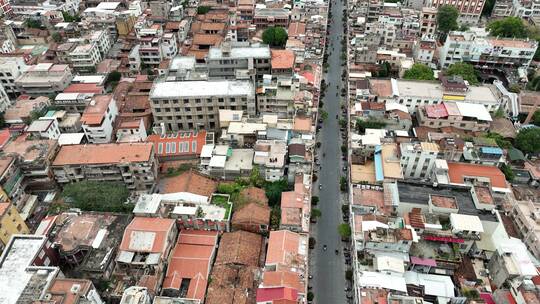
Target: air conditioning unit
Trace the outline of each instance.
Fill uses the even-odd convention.
[[[79,284],[76,284],[72,285],[72,286],[70,290],[71,293],[76,294],[79,292],[81,286]]]

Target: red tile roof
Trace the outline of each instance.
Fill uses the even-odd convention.
[[[300,278],[298,273],[286,270],[280,271],[265,271],[263,274],[263,278],[262,287],[286,287],[295,289],[299,291],[304,291],[304,284]]]
[[[288,267],[293,267],[293,264],[297,264],[301,263],[301,259],[299,259],[301,238],[299,234],[286,230],[282,230],[278,231],[271,231],[269,239],[265,265],[280,265]]]
[[[190,282],[186,296],[188,298],[204,300],[206,292],[207,282],[210,271],[211,263],[217,243],[218,231],[194,231],[182,230],[179,235],[179,239],[177,244],[172,253],[162,288],[180,289],[183,279],[189,279]]]
[[[103,94],[105,89],[101,86],[97,84],[93,83],[75,83],[77,84],[72,84],[67,87],[63,92],[66,93],[86,93]]]
[[[260,288],[257,290],[257,294],[256,298],[257,302],[269,302],[277,300],[287,300],[294,301],[298,299],[298,292],[296,289],[281,287],[279,288]]]
[[[0,150],[9,140],[11,135],[9,129],[4,129],[0,130]]]
[[[94,97],[91,104],[87,106],[81,118],[81,123],[88,125],[100,125],[105,117],[108,108],[111,102],[114,102],[112,95],[100,95]]]
[[[175,219],[140,217],[135,217],[126,228],[119,249],[124,251],[139,252],[164,253],[167,247],[167,237],[172,230],[175,229]],[[152,244],[147,248],[142,248],[145,246],[139,246],[142,241],[134,239],[144,235],[144,238],[152,236],[153,240],[147,243]]]
[[[291,50],[271,50],[271,61],[272,69],[292,69],[294,66],[295,60],[295,56],[293,51]]]
[[[178,176],[166,178],[162,180],[162,184],[160,187],[162,193],[169,193],[186,192],[204,196],[209,197],[216,191],[218,183],[217,181],[194,170],[189,171],[185,172]]]
[[[126,162],[146,162],[151,160],[153,146],[148,143],[116,143],[112,144],[100,144],[78,145],[62,145],[53,162],[54,166],[89,164],[113,164]]]
[[[508,186],[506,182],[505,177],[501,170],[494,166],[481,165],[477,164],[464,163],[448,162],[448,172],[449,178],[451,183],[458,184],[464,184],[464,177],[481,177],[489,179],[492,187],[501,188],[507,188]]]

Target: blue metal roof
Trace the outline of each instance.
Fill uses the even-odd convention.
[[[376,181],[380,182],[384,181],[384,177],[382,159],[382,155],[381,150],[382,152],[382,147],[379,145],[375,147],[375,150],[374,157]]]
[[[481,147],[480,149],[481,153],[486,154],[502,155],[503,153],[502,149],[501,149],[497,147]]]

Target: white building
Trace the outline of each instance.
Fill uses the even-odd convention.
[[[118,113],[118,109],[115,101],[111,95],[100,95],[94,97],[84,112],[81,118],[82,127],[89,143],[110,143],[113,133],[114,122]]]
[[[60,93],[69,85],[73,77],[71,70],[68,65],[62,64],[41,63],[29,67],[27,71],[21,75],[15,80],[15,84],[19,90],[21,94],[36,95],[38,96],[43,95],[48,95],[52,93]]]
[[[92,43],[79,45],[73,51],[69,53],[69,59],[74,69],[91,71],[94,70],[101,60],[101,56],[99,48],[97,43],[93,42]]]
[[[2,85],[1,87],[0,85],[0,112],[4,112],[12,103],[5,90]]]
[[[255,145],[254,149],[255,151],[254,164],[261,166],[260,174],[266,179],[264,180],[271,182],[280,180],[284,177],[284,173],[286,161],[285,157],[287,154],[287,145],[285,141],[273,140],[258,140]]]
[[[15,80],[30,67],[25,63],[24,57],[20,56],[0,57],[0,79],[1,85],[5,90],[8,95],[12,98],[14,98],[19,95],[19,91],[15,84]]]
[[[483,68],[491,67],[502,68],[516,68],[523,67],[527,68],[531,62],[538,46],[538,42],[534,40],[524,39],[489,37],[487,32],[482,28],[473,28],[464,32],[455,31],[449,33],[445,43],[440,49],[440,63],[441,67],[447,67],[452,64],[458,62],[468,62]]]
[[[56,118],[52,117],[42,117],[37,120],[33,121],[26,131],[32,133],[39,135],[39,137],[49,139],[58,139],[60,135],[59,124]]]
[[[162,51],[164,58],[171,59],[176,56],[178,52],[176,36],[172,33],[164,33],[162,37],[162,41],[161,45]]]
[[[103,59],[110,49],[112,45],[112,41],[109,32],[106,30],[99,30],[93,32],[87,36],[87,39],[97,44],[101,56]]]
[[[427,178],[432,170],[438,155],[439,149],[437,144],[428,142],[412,143],[407,142],[400,145],[401,157],[400,162],[403,169],[404,177],[407,178]]]

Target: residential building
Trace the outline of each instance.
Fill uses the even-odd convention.
[[[528,68],[530,64],[538,46],[538,42],[527,39],[515,39],[495,37],[491,37],[482,29],[475,28],[464,32],[450,32],[444,44],[440,49],[439,59],[441,67],[447,67],[456,62],[468,62],[481,68],[505,68],[514,70],[520,67]]]
[[[438,155],[439,149],[437,143],[421,142],[419,143],[401,143],[400,146],[401,157],[400,161],[403,169],[404,178],[413,178],[417,179],[426,178],[430,175]]]
[[[213,133],[203,130],[198,131],[179,131],[174,133],[164,134],[153,134],[149,136],[146,141],[153,143],[156,154],[160,162],[182,160],[195,159],[199,158],[204,145],[209,144],[213,144]]]
[[[291,77],[278,77],[276,78],[270,75],[265,75],[262,84],[257,89],[257,107],[258,113],[265,114],[275,114],[280,118],[292,118],[295,113],[295,97],[299,92],[299,84]]]
[[[44,299],[48,299],[57,303],[74,304],[78,303],[99,304],[104,303],[92,281],[84,279],[63,278],[57,277],[52,282],[44,294],[41,301],[48,301]]]
[[[23,56],[0,56],[0,80],[4,89],[7,94],[9,98],[14,99],[19,95],[19,90],[15,84],[15,80],[23,73],[29,68]]]
[[[12,102],[6,92],[3,86],[0,86],[0,111],[6,111],[7,108],[12,105]]]
[[[253,19],[253,24],[260,28],[264,29],[268,27],[275,26],[283,27],[284,28],[288,28],[289,23],[289,19],[290,12],[283,8],[255,8]]]
[[[118,125],[116,129],[116,138],[117,142],[142,142],[146,141],[147,137],[147,132],[145,127],[144,118],[134,118],[133,120],[123,119]]]
[[[519,235],[521,239],[530,252],[537,258],[540,257],[540,206],[537,202],[529,201],[514,201],[512,207],[510,214]]]
[[[117,264],[114,274],[117,277],[127,281],[136,280],[135,286],[139,286],[143,282],[149,282],[147,288],[156,294],[160,292],[161,288],[161,284],[167,264],[169,254],[173,247],[178,233],[176,226],[175,220],[169,219],[142,217],[135,217],[127,227],[124,234],[116,259]],[[121,279],[120,284],[126,286]]]
[[[108,143],[112,140],[114,123],[118,114],[118,109],[115,101],[113,95],[98,95],[93,97],[89,104],[84,111],[81,118],[82,127],[87,139],[89,143]]]
[[[4,202],[0,203],[0,249],[4,249],[13,235],[20,234],[29,234],[30,231],[26,224],[13,204],[9,200],[5,194],[6,193],[2,193]]]
[[[514,238],[501,241],[496,245],[496,251],[492,258],[489,261],[487,266],[494,285],[499,289],[505,282],[511,285],[520,286],[524,281],[529,280],[538,275],[539,273],[531,259],[525,246],[521,240]]]
[[[73,77],[70,69],[68,65],[47,63],[41,63],[32,66],[15,80],[15,85],[18,89],[20,93],[36,96],[42,95],[46,96],[52,93],[61,93],[70,83]]]
[[[58,267],[51,266],[57,264],[50,250],[51,245],[44,236],[28,235],[14,235],[10,240],[0,257],[0,290],[6,302],[11,303],[30,303],[40,299],[57,276],[61,275]]]
[[[484,0],[476,1],[462,1],[438,0],[433,0],[430,5],[434,8],[438,8],[444,5],[450,5],[455,7],[460,13],[458,20],[461,24],[473,25],[477,24],[480,18],[485,2]]]
[[[115,266],[115,260],[116,252],[122,238],[124,230],[131,220],[131,216],[118,214],[91,212],[66,212],[44,218],[36,230],[36,235],[45,235],[53,243],[53,247],[57,253],[65,273],[71,276],[98,281],[104,279],[110,279]]]
[[[46,139],[58,139],[60,135],[59,123],[57,119],[53,117],[42,117],[37,120],[34,120],[26,130],[28,133],[33,134],[39,138]]]
[[[157,174],[158,167],[152,143],[118,143],[116,144],[65,145],[61,147],[52,164],[52,172],[56,181],[61,184],[86,180],[96,180],[100,181],[107,180],[123,182],[130,190],[146,192],[154,189],[157,178]]]
[[[171,131],[200,129],[215,130],[218,126],[218,114],[220,109],[243,110],[247,115],[252,116],[256,114],[255,97],[255,90],[252,82],[240,80],[217,80],[215,81],[187,81],[159,82],[155,83],[150,93],[151,106],[155,122],[164,126],[166,130]],[[207,90],[210,86],[213,90]]]
[[[434,38],[434,36],[430,35],[424,35],[421,39],[414,42],[413,52],[414,58],[417,61],[428,65],[432,63],[435,57],[435,53],[437,48],[437,44]]]
[[[246,205],[239,209],[234,212],[231,223],[234,230],[241,230],[256,233],[262,234],[267,233],[269,229],[270,219],[270,212],[271,210],[268,206],[253,202]]]
[[[490,113],[481,105],[462,102],[444,102],[440,104],[419,107],[417,114],[418,124],[421,126],[437,128],[449,127],[476,132],[488,130],[492,119]]]
[[[298,174],[295,178],[294,183],[294,190],[292,191],[282,192],[281,197],[281,214],[280,229],[285,229],[297,232],[305,232],[309,231],[309,225],[311,210],[311,198],[310,194],[311,182],[309,175]]]
[[[209,78],[226,79],[245,79],[260,80],[264,74],[269,74],[271,71],[271,64],[272,58],[269,46],[256,46],[245,43],[237,43],[225,42],[219,47],[211,47],[206,58]]]
[[[207,286],[212,264],[216,254],[216,250],[218,242],[218,231],[190,230],[181,230],[178,236],[178,240],[170,256],[166,275],[162,286],[163,290],[162,295],[182,299],[194,299],[198,300],[202,303],[205,299]]]
[[[78,113],[82,114],[90,103],[95,93],[60,93],[56,95],[56,96],[53,102],[54,106],[66,111],[70,113]]]
[[[99,47],[96,42],[85,44],[81,44],[76,47],[69,53],[68,57],[73,69],[84,72],[93,72],[96,70],[96,66],[99,64],[102,59]]]
[[[258,140],[255,144],[254,148],[255,154],[253,161],[255,164],[259,166],[260,173],[265,180],[270,182],[277,181],[283,178],[285,171],[287,148],[286,142],[282,141]]]
[[[437,9],[430,7],[422,7],[421,14],[420,22],[421,22],[420,32],[422,36],[427,35],[435,35],[436,33],[437,21],[436,23]]]
[[[222,235],[216,259],[210,276],[210,280],[205,301],[206,304],[239,303],[253,303],[256,297],[257,281],[260,274],[259,263],[263,239],[261,235],[244,231],[237,231],[235,232],[225,233]]]

